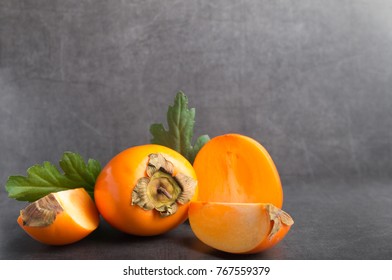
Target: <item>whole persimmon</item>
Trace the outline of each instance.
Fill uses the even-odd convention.
[[[119,230],[129,234],[144,236],[159,235],[176,227],[187,219],[189,203],[197,196],[197,184],[195,171],[190,163],[179,153],[169,148],[159,145],[149,144],[129,148],[121,152],[109,161],[103,169],[97,179],[94,192],[95,201],[99,212],[110,225]]]

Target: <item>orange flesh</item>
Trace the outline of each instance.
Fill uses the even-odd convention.
[[[261,211],[257,211],[257,204],[252,204],[248,206],[227,204],[195,202],[191,204],[189,214],[190,224],[195,235],[204,243],[219,250],[227,252],[236,253],[249,251],[256,247],[259,242],[268,234],[267,229],[268,217]]]
[[[194,168],[198,178],[198,201],[191,203],[189,211],[189,222],[194,233],[204,243],[218,250],[233,253],[256,253],[274,246],[284,238],[292,225],[282,223],[277,232],[272,234],[274,223],[270,218],[271,204],[278,208],[282,208],[283,200],[283,193],[280,178],[274,163],[268,152],[260,143],[246,136],[235,134],[228,134],[212,138],[199,152],[194,163]]]
[[[235,134],[228,134],[213,138],[201,149],[196,158],[194,164],[194,168],[197,174],[199,191],[198,200],[202,201],[254,203],[271,203],[281,209],[283,202],[283,195],[282,188],[278,172],[272,159],[263,146],[254,140],[246,136]]]
[[[36,227],[23,225],[23,221],[21,216],[18,217],[17,221],[21,228],[27,232],[31,237],[43,243],[51,245],[64,245],[73,243],[80,240],[85,237],[97,228],[99,223],[99,216],[94,203],[88,194],[83,188],[79,188],[60,192],[54,194],[58,202],[62,205],[63,211],[57,215],[52,225]]]
[[[264,250],[273,246],[281,240],[286,234],[291,227],[283,224],[279,231],[270,238],[269,235],[272,229],[273,223],[270,219],[269,213],[266,204],[256,203],[226,203],[192,202],[190,206],[189,215],[190,224],[195,235],[204,243],[216,249],[232,253],[254,253]]]

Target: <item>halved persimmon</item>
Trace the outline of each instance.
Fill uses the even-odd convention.
[[[283,203],[283,193],[280,178],[273,160],[265,148],[257,141],[247,136],[236,134],[226,134],[212,139],[204,145],[197,155],[194,163],[194,167],[198,180],[198,186],[199,190],[197,202],[192,202],[189,211],[189,220],[192,230],[199,239],[211,247],[224,251],[234,253],[255,253],[270,248],[279,242],[285,235],[293,223],[291,217],[280,209]]]
[[[97,179],[94,192],[95,202],[100,213],[109,224],[115,228],[126,233],[143,236],[148,236],[162,234],[176,227],[187,219],[188,215],[189,202],[197,197],[197,186],[196,175],[192,166],[181,154],[169,148],[159,145],[149,144],[129,148],[121,152],[109,161],[103,169]]]
[[[30,204],[21,211],[17,221],[21,228],[33,238],[43,243],[51,245],[64,245],[76,242],[84,238],[97,228],[99,224],[99,215],[94,203],[89,195],[84,188],[77,188],[50,194]]]
[[[199,192],[198,197],[198,201],[232,202],[253,203],[270,203],[281,209],[283,202],[283,194],[282,187],[279,175],[275,165],[271,157],[265,148],[255,140],[247,136],[236,134],[226,134],[212,139],[204,145],[197,155],[193,165],[197,175]]]

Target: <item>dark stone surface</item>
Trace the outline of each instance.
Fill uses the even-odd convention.
[[[61,247],[53,247],[41,244],[28,237],[16,224],[14,215],[19,210],[15,203],[3,197],[1,201],[1,205],[7,205],[7,210],[0,213],[1,220],[0,229],[0,259],[324,259],[366,259],[392,259],[392,234],[391,213],[390,209],[392,204],[391,186],[389,180],[365,181],[351,180],[345,181],[325,180],[316,182],[299,182],[294,185],[288,185],[285,189],[286,201],[283,208],[293,216],[295,223],[289,233],[283,241],[273,248],[262,253],[250,255],[234,255],[217,251],[203,244],[194,236],[187,222],[165,235],[153,237],[137,237],[124,234],[112,228],[102,220],[99,228],[89,236],[78,243]]]
[[[260,141],[271,154],[285,183],[285,206],[297,221],[293,230],[280,245],[271,251],[251,258],[314,259],[365,258],[391,258],[392,136],[392,11],[388,0],[342,1],[283,0],[271,1],[174,1],[0,0],[0,181],[3,186],[9,175],[24,174],[28,166],[45,161],[57,162],[64,151],[71,150],[99,160],[104,164],[113,156],[127,147],[149,142],[149,124],[164,120],[167,106],[172,103],[176,91],[182,89],[189,97],[191,106],[197,108],[196,134],[218,135],[230,132],[246,134]],[[186,225],[160,238],[138,238],[125,236],[103,225],[89,238],[69,247],[53,248],[40,245],[27,238],[14,222],[23,204],[7,199],[5,189],[0,189],[0,255],[2,259],[67,258],[230,258],[234,257],[213,252],[196,241]]]

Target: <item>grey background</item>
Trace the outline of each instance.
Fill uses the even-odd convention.
[[[260,141],[270,153],[281,175],[285,194],[285,209],[296,219],[296,224],[283,242],[266,253],[240,257],[278,259],[392,259],[392,191],[391,187],[392,153],[392,3],[386,0],[350,1],[339,0],[325,1],[300,0],[222,1],[40,0],[0,0],[0,183],[4,185],[9,175],[24,174],[28,166],[45,161],[57,162],[64,151],[70,150],[99,160],[103,165],[113,156],[127,147],[147,143],[150,139],[148,128],[151,123],[165,121],[165,113],[178,90],[183,90],[189,98],[190,106],[196,108],[196,135],[208,133],[211,137],[230,132],[246,134]],[[77,244],[62,248],[47,247],[27,238],[15,222],[19,210],[25,204],[8,199],[3,186],[0,190],[0,259],[76,258],[234,258],[209,249],[194,238],[187,224],[159,238],[141,238],[123,235],[109,228],[104,221],[93,235]],[[162,243],[158,253],[152,248]]]

